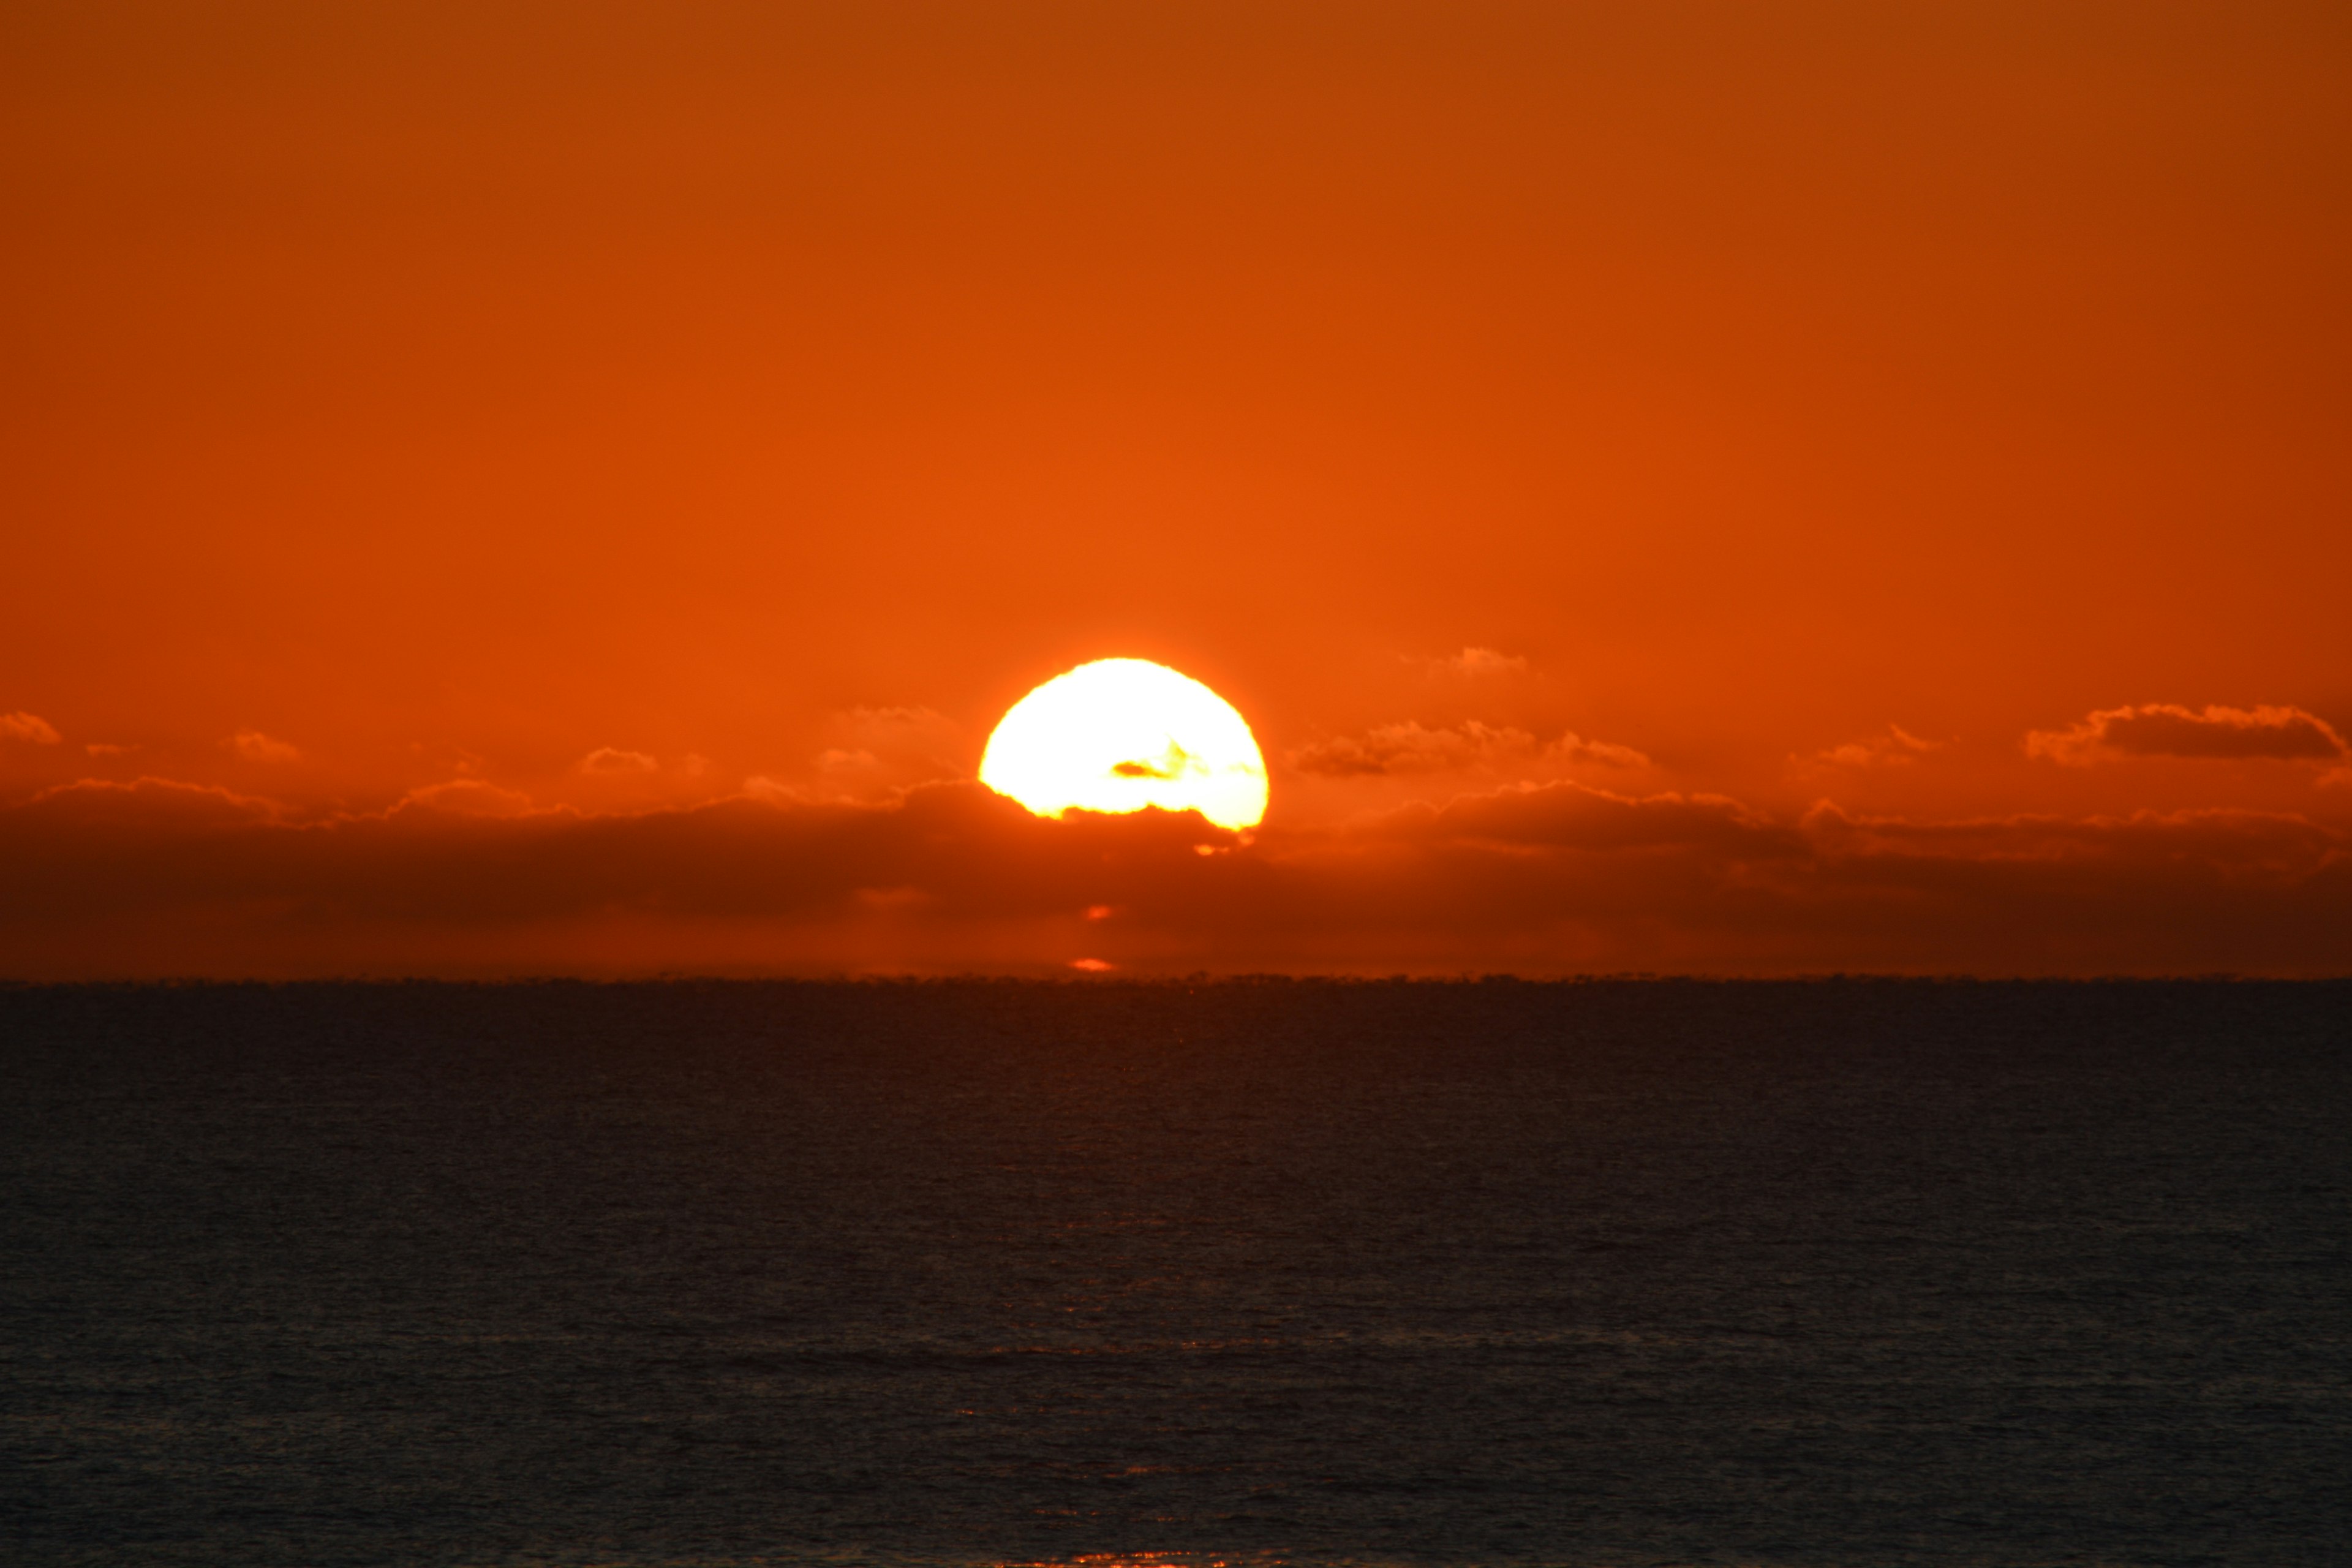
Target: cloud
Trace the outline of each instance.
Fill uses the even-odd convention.
[[[881,804],[742,796],[691,807],[607,814],[537,809],[473,780],[427,787],[387,812],[307,819],[233,792],[147,778],[129,785],[86,780],[0,809],[0,951],[16,975],[678,971],[1055,971],[1088,958],[1132,973],[1246,970],[1790,973],[1865,970],[1984,973],[2244,972],[2338,974],[2352,969],[2352,847],[2341,832],[2291,814],[2229,811],[1927,820],[1859,816],[1826,803],[1791,819],[1720,795],[1614,793],[1564,780],[1468,794],[1326,829],[1228,834],[1189,812],[1040,818],[975,784],[923,784]]]
[[[1370,831],[1372,836],[1459,844],[1494,845],[1585,851],[1611,851],[1660,847],[1708,847],[1746,857],[1786,855],[1791,843],[1785,831],[1727,796],[1667,792],[1643,796],[1625,795],[1571,783],[1524,784],[1489,793],[1462,795],[1441,806],[1412,805],[1400,809]]]
[[[849,728],[865,732],[948,736],[958,732],[958,726],[940,713],[926,706],[854,706],[836,716],[836,721]]]
[[[1570,731],[1548,746],[1539,746],[1536,737],[1526,731],[1470,721],[1459,726],[1432,728],[1412,721],[1379,726],[1360,737],[1339,737],[1315,742],[1292,751],[1289,761],[1297,771],[1331,777],[1367,777],[1442,773],[1478,767],[1496,768],[1545,760],[1566,763],[1631,767],[1648,766],[1649,758],[1632,748],[1582,739]]]
[[[467,816],[509,817],[525,815],[536,809],[529,795],[477,779],[460,778],[410,790],[394,809],[415,807]]]
[[[642,752],[601,746],[584,756],[579,764],[579,771],[594,775],[625,775],[649,773],[658,770],[659,764],[655,757]]]
[[[244,761],[269,764],[283,764],[300,761],[302,753],[293,744],[271,737],[257,730],[247,729],[239,731],[222,743]]]
[[[138,745],[103,742],[89,742],[84,747],[86,753],[93,757],[113,757],[128,755],[141,749]]]
[[[1528,669],[1528,660],[1523,657],[1504,654],[1494,649],[1479,647],[1465,647],[1460,653],[1445,662],[1454,673],[1471,678],[1522,674]]]
[[[750,775],[742,782],[741,792],[746,797],[779,805],[810,804],[815,798],[811,793],[789,783],[763,775]]]
[[[1809,812],[1801,824],[1811,841],[1825,854],[1845,857],[2044,865],[2145,862],[2163,857],[2183,857],[2202,862],[2221,874],[2254,880],[2292,875],[2344,859],[2348,847],[2343,834],[2293,814],[2231,808],[2210,808],[2079,817],[2029,814],[1987,818],[1928,821],[1851,815],[1825,803]]]
[[[1651,759],[1644,753],[1633,748],[1613,743],[1584,740],[1572,731],[1568,731],[1546,749],[1546,756],[1570,764],[1591,764],[1621,768],[1644,768],[1651,765]]]
[[[1109,771],[1114,776],[1134,779],[1148,778],[1165,781],[1176,780],[1190,775],[1209,776],[1213,771],[1208,763],[1183,749],[1171,741],[1164,752],[1158,756],[1129,759],[1113,763]]]
[[[2152,704],[2095,711],[2067,731],[2030,731],[2023,742],[2027,753],[2074,767],[2124,758],[2148,757],[2332,762],[2352,757],[2352,750],[2327,722],[2297,707],[2261,705],[2248,710],[2210,705],[2200,712],[2175,704]]]
[[[47,823],[67,835],[91,835],[93,842],[142,842],[152,834],[173,837],[278,823],[287,817],[279,803],[228,789],[150,776],[128,782],[87,778],[45,789],[22,804],[0,812],[0,817],[18,823]]]
[[[971,776],[961,729],[939,712],[923,707],[858,707],[835,713],[825,724],[829,743],[813,754],[812,774],[798,783],[761,775],[746,784],[749,792],[782,791],[793,798],[885,799],[918,784]]]
[[[1946,742],[1923,740],[1891,723],[1886,734],[1850,742],[1804,757],[1790,758],[1801,770],[1885,768],[1913,765],[1923,755],[1942,748]]]
[[[835,716],[831,726],[845,744],[839,749],[870,758],[874,766],[930,777],[963,773],[965,764],[957,760],[963,745],[961,729],[947,717],[927,707],[856,707]]]
[[[1525,657],[1507,654],[1484,647],[1465,647],[1455,656],[1414,659],[1432,673],[1469,679],[1525,675],[1531,667]]]
[[[29,712],[19,710],[0,714],[0,740],[16,740],[47,745],[59,744],[61,738],[59,732],[45,720]]]
[[[1291,752],[1291,765],[1302,772],[1335,777],[1378,776],[1443,772],[1532,758],[1538,749],[1535,736],[1524,731],[1470,721],[1458,727],[1431,729],[1411,721],[1377,727],[1361,737],[1339,737],[1312,742]]]

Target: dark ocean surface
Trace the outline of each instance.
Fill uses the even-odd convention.
[[[0,1559],[9,1563],[974,1563],[1070,1562],[1662,1564],[2321,1564],[2352,1558],[2352,984],[1828,983],[357,985],[0,989]]]

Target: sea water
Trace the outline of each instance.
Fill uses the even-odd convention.
[[[0,1552],[8,1563],[1198,1563],[2315,1564],[2352,1553],[2352,986],[2227,984],[1243,983],[1184,984],[962,983],[95,987],[0,990]]]

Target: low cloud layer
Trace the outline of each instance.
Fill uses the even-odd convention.
[[[2263,705],[2246,710],[2210,705],[2200,711],[2173,704],[2150,704],[2095,711],[2068,730],[2029,732],[2024,744],[2028,754],[2077,766],[2129,758],[2161,757],[2202,759],[2339,762],[2352,755],[2343,738],[2325,721],[2297,707]]]
[[[1717,795],[1622,795],[1570,783],[1523,785],[1403,808],[1341,829],[1231,835],[1187,813],[1044,820],[972,784],[923,786],[884,805],[748,798],[624,816],[522,810],[483,785],[440,785],[383,813],[303,820],[249,795],[152,780],[70,784],[0,811],[0,932],[16,975],[223,973],[1063,971],[1081,958],[1140,974],[1205,970],[1808,973],[1844,970],[1997,973],[2165,972],[2343,973],[2352,969],[2352,850],[2341,833],[2292,815],[2232,810],[1928,821],[1855,816],[1828,805],[1786,819]]]

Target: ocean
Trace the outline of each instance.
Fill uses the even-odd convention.
[[[2317,1564],[2352,1554],[2352,984],[1659,981],[1359,983],[1262,980],[1160,984],[992,982],[204,985],[0,988],[0,1559],[11,1564]]]

